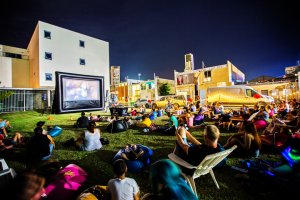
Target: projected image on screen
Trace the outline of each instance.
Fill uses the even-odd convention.
[[[58,72],[56,72],[56,87],[55,96],[56,94],[55,101],[55,112],[58,113],[76,112],[85,111],[100,110],[104,109],[104,77],[96,76],[91,76]]]
[[[95,81],[91,80],[92,81],[87,80],[83,80],[69,79],[65,78],[67,79],[63,79],[63,86],[65,86],[64,100],[66,101],[83,100],[99,100],[99,81]]]

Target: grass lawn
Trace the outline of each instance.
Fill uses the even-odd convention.
[[[34,111],[29,111],[25,112],[21,112],[1,114],[0,118],[9,120],[13,127],[9,135],[12,135],[16,130],[27,136],[31,136],[36,123],[39,121],[46,121],[46,125],[52,126],[57,125],[63,129],[62,134],[54,138],[56,145],[52,158],[52,160],[58,161],[61,167],[71,163],[77,164],[86,170],[89,176],[85,188],[97,184],[102,185],[106,185],[109,179],[113,177],[112,166],[111,160],[118,150],[123,147],[128,143],[134,143],[146,145],[154,151],[152,162],[165,158],[173,149],[175,141],[175,136],[168,136],[153,132],[149,132],[145,133],[141,130],[135,129],[131,129],[125,132],[112,134],[105,131],[105,127],[108,122],[97,122],[97,126],[101,129],[101,137],[108,138],[110,142],[108,145],[104,145],[102,149],[98,151],[90,152],[79,151],[73,147],[65,147],[62,143],[71,138],[77,138],[83,129],[74,129],[73,125],[81,113],[77,113],[56,115],[51,115],[50,120],[48,115],[43,115]],[[226,199],[230,200],[237,199],[276,199],[281,198],[283,194],[289,192],[294,188],[288,187],[291,180],[284,177],[273,177],[254,171],[250,171],[245,176],[240,172],[229,168],[233,165],[239,165],[243,159],[230,156],[226,163],[229,166],[214,170],[217,180],[221,188],[218,190],[209,174],[201,177],[196,180],[196,185],[199,197],[202,199]],[[0,156],[5,158],[9,166],[20,172],[28,167],[28,163],[24,161],[24,149],[19,148],[0,152]],[[145,193],[150,192],[149,175],[147,171],[139,174],[128,174],[128,176],[134,178],[140,187],[142,196]],[[281,157],[278,151],[263,149],[261,158],[268,160],[280,161]],[[203,127],[196,129],[190,129],[190,132],[198,139],[203,142]],[[221,132],[220,144],[225,144],[227,138],[234,133]],[[166,116],[158,119],[155,123],[160,124],[165,124],[168,119]],[[94,112],[94,114],[108,115],[107,113],[99,112]]]

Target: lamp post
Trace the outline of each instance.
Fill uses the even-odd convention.
[[[288,97],[287,90],[288,86],[287,88],[288,84],[286,84],[285,87],[285,102],[288,102]]]
[[[141,73],[138,73],[138,79],[140,82],[140,79]]]

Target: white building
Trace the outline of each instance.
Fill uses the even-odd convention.
[[[85,75],[104,76],[105,81],[104,82],[105,90],[109,90],[109,43],[101,40],[72,31],[46,23],[39,21],[36,27],[28,46],[30,63],[30,80],[32,88],[54,88],[55,84],[55,72],[58,71]]]

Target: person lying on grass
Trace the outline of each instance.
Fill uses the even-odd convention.
[[[121,157],[125,159],[126,160],[135,160],[137,159],[144,154],[144,151],[142,149],[140,145],[132,144],[127,144],[124,149],[122,149]]]

